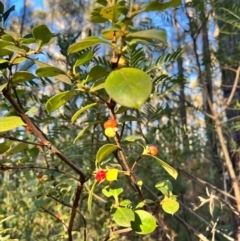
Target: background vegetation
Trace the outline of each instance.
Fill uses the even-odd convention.
[[[7,31],[1,33],[0,53],[1,57],[0,68],[0,118],[12,116],[21,116],[29,129],[22,126],[0,133],[0,216],[0,230],[1,240],[175,240],[183,241],[206,240],[212,241],[235,240],[240,241],[240,162],[239,147],[240,143],[239,106],[240,86],[239,45],[240,11],[238,1],[203,1],[199,0],[187,1],[172,1],[165,5],[158,2],[148,11],[151,1],[125,1],[129,13],[138,13],[130,18],[133,26],[143,31],[154,29],[167,32],[167,42],[161,34],[161,41],[151,40],[141,36],[135,43],[127,44],[125,49],[114,54],[114,47],[100,44],[72,51],[76,43],[92,36],[104,36],[102,31],[112,27],[111,23],[102,19],[94,10],[97,6],[114,5],[115,1],[97,1],[98,5],[92,1],[56,0],[44,1],[40,4],[28,0],[23,1],[2,1],[4,9],[1,16],[1,28]],[[101,169],[118,169],[118,188],[123,188],[124,192],[117,197],[118,201],[129,200],[124,207],[135,210],[137,205],[141,205],[156,218],[157,228],[143,236],[132,227],[120,225],[113,217],[114,209],[114,199],[103,194],[101,190],[109,184],[107,180],[95,186],[91,208],[89,213],[89,196],[95,180],[94,176],[99,166],[95,166],[96,156],[100,148],[107,144],[118,145],[118,150],[104,159]],[[154,88],[140,109],[132,108],[124,108],[114,104],[101,85],[115,68],[120,67],[120,58],[114,59],[119,54],[125,59],[124,66],[137,69],[149,75]],[[155,187],[156,183],[169,179],[181,208],[173,215],[164,212],[162,205],[165,193]],[[41,47],[35,34],[35,43],[14,41],[6,35],[31,39],[33,28],[45,23],[54,35],[50,42]],[[152,157],[141,155],[146,144],[155,144],[159,151],[157,156],[177,170],[178,176],[176,180]],[[73,84],[71,85],[50,75],[37,75],[36,69],[44,67],[41,63],[49,64],[62,70]],[[46,105],[53,96],[62,92],[75,90],[74,96],[55,111],[51,111]],[[113,116],[118,120],[119,136],[114,139],[105,137],[103,123]],[[34,65],[25,59],[21,50],[10,48],[6,54],[4,41],[12,42],[18,47],[27,51],[27,57],[34,60]],[[28,81],[14,79],[14,74],[20,71],[28,71],[36,76]],[[121,163],[122,157],[119,150],[123,150],[129,167],[135,166],[133,175],[129,175],[128,171]],[[93,103],[98,104],[85,110],[74,122],[70,120],[77,111]],[[92,53],[89,60],[76,66],[76,61],[88,58],[86,53]],[[92,93],[85,89],[97,86]],[[115,44],[113,34],[109,39]],[[139,193],[143,195],[144,199],[139,198]],[[31,46],[25,50],[23,45]],[[11,8],[15,3],[15,11]],[[19,62],[12,61],[18,58]]]

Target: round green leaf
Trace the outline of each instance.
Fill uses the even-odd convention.
[[[56,110],[67,102],[72,98],[75,93],[75,91],[73,90],[71,91],[66,91],[58,94],[49,99],[46,104],[45,107],[48,113],[49,114]]]
[[[113,219],[119,226],[125,227],[129,227],[131,226],[131,222],[134,221],[134,213],[131,209],[120,207],[119,206],[114,214]]]
[[[157,227],[155,218],[149,213],[143,210],[136,210],[135,213],[135,218],[134,222],[132,222],[131,226],[132,228],[136,233],[144,235],[152,233],[156,228]]]
[[[14,116],[10,116],[8,117],[4,117],[0,118],[0,132],[8,131],[9,130],[14,129],[20,126],[26,126],[26,125],[22,120],[20,117]]]
[[[109,155],[113,152],[118,149],[117,145],[109,144],[107,144],[103,146],[98,150],[96,157],[96,165],[100,163]]]
[[[139,109],[149,96],[151,94],[152,86],[151,78],[147,74],[141,70],[133,68],[122,68],[114,71],[107,77],[105,84],[105,89],[109,96],[113,99],[118,103],[122,105],[127,107]]]
[[[44,24],[37,26],[32,29],[32,33],[34,38],[35,38],[38,43],[39,48],[41,48],[43,45],[47,45],[50,41],[52,39],[53,35],[46,25]]]
[[[12,77],[13,84],[14,83],[16,83],[28,81],[33,79],[36,78],[32,73],[25,71],[20,71],[15,73],[14,73]]]
[[[176,200],[169,198],[165,198],[162,202],[162,207],[165,212],[173,215],[173,214],[177,212],[179,208],[179,204]]]

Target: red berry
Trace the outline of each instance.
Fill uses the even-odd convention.
[[[158,148],[157,147],[153,145],[149,145],[148,148],[148,154],[152,155],[153,156],[157,155],[158,151]]]
[[[117,121],[115,119],[111,119],[109,120],[104,123],[104,127],[105,129],[110,127],[115,128],[117,125]]]
[[[96,174],[95,179],[99,182],[105,179],[106,177],[106,171],[102,170],[99,170]]]
[[[39,173],[37,176],[38,179],[42,179],[43,175],[42,173]]]

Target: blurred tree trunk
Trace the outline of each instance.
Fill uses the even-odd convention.
[[[226,66],[230,68],[237,69],[240,62],[239,57],[238,51],[240,39],[239,29],[235,29],[232,25],[228,24],[224,24],[220,19],[218,22],[220,28],[222,29],[223,27],[227,30],[228,34],[224,34],[224,32],[220,31],[219,38],[219,50],[218,54],[221,67]],[[229,132],[232,144],[231,147],[229,144],[229,151],[234,169],[236,173],[237,179],[231,181],[237,181],[240,185],[240,130],[237,126],[239,121],[237,119],[240,115],[240,111],[238,105],[240,98],[240,85],[236,90],[234,97],[231,104],[226,111],[226,115],[227,119],[231,121],[229,125]],[[222,67],[222,90],[224,95],[224,98],[228,99],[232,89],[233,84],[235,80],[235,72]],[[238,215],[234,215],[234,234],[235,240],[240,241],[240,219]],[[229,9],[234,11],[234,4],[239,4],[239,2],[235,0],[231,0],[218,6],[217,13],[218,11],[219,15],[224,14],[220,9],[222,7],[226,7]],[[231,189],[231,183],[229,187]]]
[[[202,89],[203,106],[204,112],[211,114],[210,104],[213,103],[212,73],[212,69],[211,67],[212,63],[211,59],[211,55],[208,30],[209,20],[209,12],[204,1],[197,1],[193,1],[189,9],[190,15],[187,9],[187,14],[189,22],[189,27],[190,35],[192,39],[193,43],[193,48],[196,64],[198,75],[199,85]],[[209,157],[208,157],[215,166],[219,166],[216,161],[218,156],[218,151],[216,141],[216,137],[214,131],[214,124],[211,118],[206,115],[205,116],[206,129],[207,141],[206,146]],[[203,55],[200,57],[199,51]],[[212,173],[211,169],[209,172]],[[187,7],[188,10],[188,4]]]

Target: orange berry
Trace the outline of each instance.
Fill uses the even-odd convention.
[[[158,148],[154,145],[147,145],[144,150],[143,153],[143,155],[149,155],[156,156],[158,152]]]
[[[30,126],[28,124],[26,127],[25,125],[25,129],[28,133],[29,132],[32,130]]]
[[[108,127],[115,128],[116,127],[118,123],[117,122],[115,119],[111,119],[109,120],[104,123],[104,127],[105,129],[110,128]]]
[[[149,145],[148,148],[148,154],[149,154],[153,156],[157,155],[158,151],[158,148],[154,145]]]

